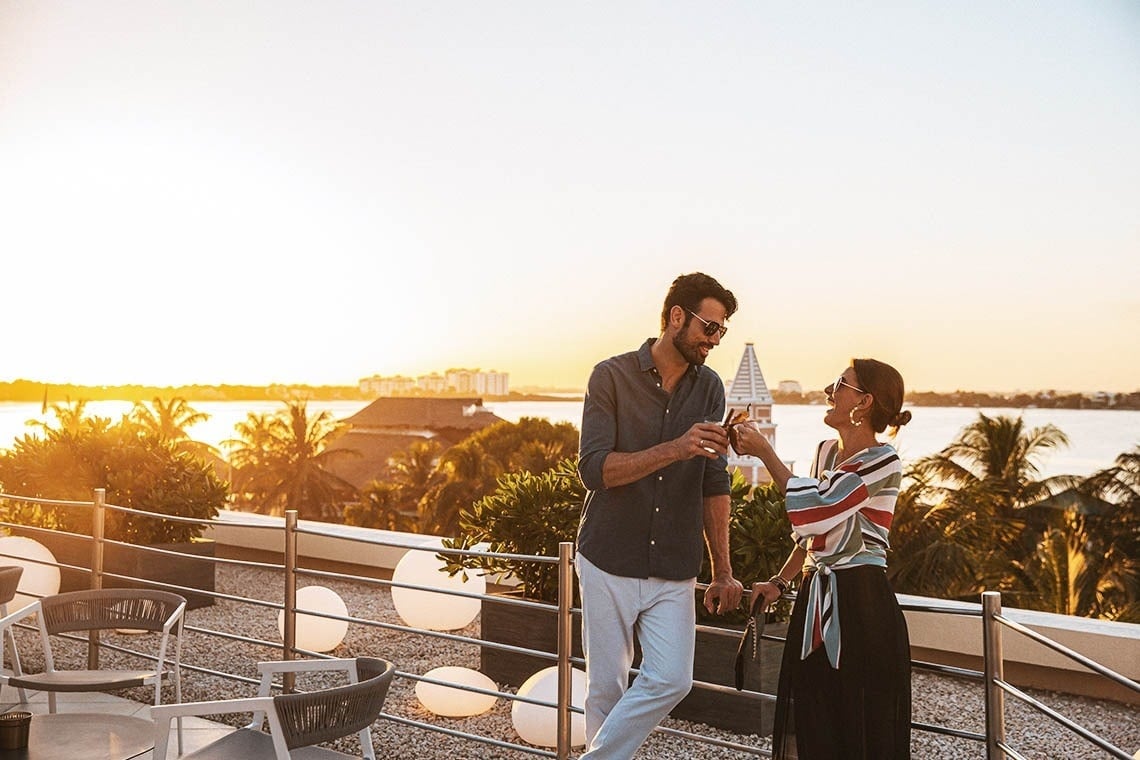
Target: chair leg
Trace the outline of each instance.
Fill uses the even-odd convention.
[[[7,645],[11,652],[12,672],[16,675],[22,675],[22,669],[13,629],[10,625],[4,632],[6,635],[0,647]],[[25,691],[23,687],[18,687],[17,691],[19,695],[21,703],[27,704],[28,699]],[[2,657],[2,648],[0,648],[0,657]],[[0,667],[2,667],[2,661],[0,661]]]
[[[358,733],[362,757],[366,760],[376,760],[371,735],[371,726],[367,726]]]

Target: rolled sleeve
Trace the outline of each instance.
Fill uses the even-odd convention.
[[[586,490],[596,491],[605,489],[603,471],[606,457],[615,450],[617,434],[617,420],[614,399],[614,384],[607,368],[600,364],[591,374],[583,406],[583,413],[580,437],[578,474]]]

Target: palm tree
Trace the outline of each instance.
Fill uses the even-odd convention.
[[[112,419],[94,415],[88,416],[86,412],[87,399],[79,399],[73,402],[69,400],[64,403],[53,403],[49,407],[56,419],[55,426],[40,420],[28,420],[25,425],[41,428],[50,439],[54,435],[64,434],[74,436],[86,431],[107,431],[112,425]]]
[[[552,423],[544,419],[524,417],[516,423],[502,421],[484,428],[447,450],[439,460],[427,491],[419,501],[420,531],[443,536],[453,536],[458,529],[459,512],[495,490],[500,476],[506,473],[530,472],[535,474],[551,470],[577,452],[578,430],[569,423]]]
[[[159,397],[155,397],[149,406],[141,402],[136,402],[129,415],[130,420],[159,439],[173,444],[178,450],[189,452],[210,462],[218,453],[215,448],[205,443],[191,439],[187,429],[201,422],[208,420],[210,416],[191,407],[185,399],[175,398],[165,401]]]
[[[957,439],[939,453],[919,459],[907,472],[908,486],[899,497],[891,539],[894,549],[890,572],[898,590],[907,593],[929,593],[935,587],[954,598],[973,598],[984,589],[1016,592],[1023,587],[1013,570],[1015,563],[1025,563],[1054,515],[1026,508],[1075,484],[1078,480],[1070,475],[1041,478],[1037,459],[1069,442],[1064,433],[1051,424],[1027,430],[1021,417],[979,415],[976,421],[962,430]]]
[[[1140,622],[1140,446],[1118,456],[1113,466],[1092,474],[1073,489],[1058,495],[1054,500],[1066,506],[1070,519],[1081,528],[1079,545],[1082,551],[1085,572],[1082,581],[1086,612],[1077,613],[1130,622]]]
[[[250,414],[245,422],[235,426],[240,438],[226,442],[233,447],[231,460],[235,468],[235,491],[240,491],[245,502],[258,511],[281,515],[286,510],[296,510],[305,519],[340,521],[344,502],[354,500],[357,492],[351,485],[331,472],[328,467],[333,460],[356,454],[349,449],[329,450],[328,445],[339,432],[339,427],[326,410],[310,418],[304,401],[288,401],[285,409],[271,416]]]
[[[428,439],[415,442],[406,449],[396,452],[389,461],[390,479],[399,489],[401,502],[407,502],[414,511],[415,506],[429,488],[432,475],[439,461],[442,447],[438,442]]]
[[[418,524],[414,501],[410,509],[406,507],[401,488],[395,484],[387,482],[373,482],[361,495],[360,501],[346,505],[344,509],[344,524],[349,525],[404,532],[413,532]]]

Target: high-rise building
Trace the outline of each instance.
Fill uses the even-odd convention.
[[[420,394],[436,395],[451,394],[460,394],[480,396],[507,396],[509,392],[509,373],[493,371],[485,372],[478,369],[449,369],[443,375],[438,372],[411,378],[398,375],[385,377],[377,375],[361,379],[358,384],[361,392],[381,397],[390,397]]]

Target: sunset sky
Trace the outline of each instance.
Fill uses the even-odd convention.
[[[593,363],[658,333],[662,296],[676,274],[705,270],[736,292],[742,307],[709,365],[730,378],[746,341],[754,342],[766,379],[822,387],[854,356],[875,356],[898,366],[911,390],[1139,390],[1140,366],[1140,4],[1133,2],[744,2],[674,3],[166,1],[0,0],[0,246],[4,318],[0,379],[89,384],[271,383],[355,384],[360,377],[467,367],[510,372],[512,386],[582,387]]]

